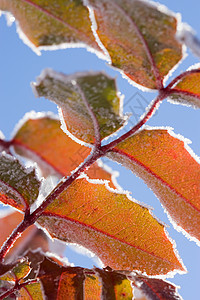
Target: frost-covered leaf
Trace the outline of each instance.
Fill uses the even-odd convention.
[[[23,261],[18,263],[13,269],[2,276],[1,275],[0,280],[9,281],[14,281],[15,283],[16,279],[18,281],[25,278],[30,272],[31,270],[29,262],[26,260]]]
[[[172,96],[171,94],[170,99],[171,101],[180,104],[185,104],[190,106],[194,106],[196,108],[200,108],[200,68],[195,70],[194,69],[185,73],[185,76],[181,77],[176,83],[173,87],[172,92]]]
[[[110,56],[112,65],[122,70],[130,79],[143,86],[153,89],[159,89],[164,78],[173,67],[179,62],[182,57],[182,48],[175,37],[177,25],[177,21],[175,17],[167,12],[165,12],[151,3],[137,0],[88,0],[89,5],[94,9],[94,14],[97,25],[97,33]]]
[[[47,116],[31,119],[27,120],[17,132],[12,141],[12,145],[13,145],[16,153],[37,162],[45,177],[51,174],[58,174],[62,176],[67,176],[85,160],[90,153],[91,149],[75,142],[60,129],[60,121]],[[91,179],[102,179],[109,180],[112,187],[114,187],[112,180],[112,175],[101,167],[96,162],[85,172]]]
[[[159,279],[154,278],[150,278],[143,276],[137,275],[139,276],[135,276],[134,280],[140,291],[142,291],[144,295],[145,295],[144,300],[182,300],[181,296],[178,294],[177,287],[171,283],[167,281]],[[141,300],[136,297],[136,300]]]
[[[42,46],[53,46],[68,43],[80,45],[80,43],[85,44],[99,51],[100,49],[94,38],[91,28],[91,21],[90,21],[88,9],[83,5],[82,0],[63,0],[55,1],[51,0],[47,1],[29,0],[0,0],[0,9],[2,10],[11,12],[19,23],[20,28],[31,43],[37,47]]]
[[[35,170],[31,169],[27,169],[21,165],[19,161],[15,159],[11,156],[2,154],[0,156],[0,201],[4,203],[17,208],[21,210],[24,210],[36,200],[39,192],[40,183],[35,174]]]
[[[126,194],[115,193],[107,189],[104,184],[96,184],[89,182],[84,178],[75,181],[49,205],[38,220],[39,224],[47,229],[51,236],[67,242],[80,244],[94,253],[101,259],[103,263],[115,269],[132,270],[137,269],[148,274],[165,274],[174,270],[184,270],[184,268],[176,255],[175,255],[173,246],[166,235],[164,225],[160,224],[151,214],[148,209],[130,200]]]
[[[166,130],[158,129],[153,129],[149,130],[143,130],[117,145],[108,155],[111,158],[122,164],[133,171],[137,176],[141,177],[154,192],[160,200],[172,219],[180,229],[182,227],[192,237],[194,237],[200,240],[200,165],[191,153],[191,150],[188,151],[189,147],[183,141],[178,138],[173,136],[173,133]]]
[[[79,73],[72,75],[66,75],[47,69],[41,75],[33,86],[35,91],[35,94],[40,97],[42,96],[51,100],[57,104],[61,108],[64,121],[67,127],[67,130],[77,138],[88,143],[94,143],[95,139],[102,139],[110,135],[118,130],[122,126],[125,121],[121,113],[121,100],[118,96],[114,79],[101,72]]]

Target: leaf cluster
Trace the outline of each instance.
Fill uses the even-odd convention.
[[[27,114],[11,140],[0,139],[0,201],[15,209],[0,218],[0,224],[3,229],[0,238],[0,299],[133,299],[174,300],[181,299],[177,292],[177,287],[162,279],[178,272],[183,274],[186,270],[164,225],[154,217],[150,209],[137,201],[119,187],[113,174],[102,163],[100,159],[106,157],[129,169],[144,181],[159,199],[174,223],[196,241],[200,241],[200,192],[199,188],[200,170],[199,162],[190,150],[185,141],[168,129],[152,128],[144,126],[159,107],[161,102],[168,98],[173,102],[200,108],[200,90],[200,67],[195,66],[184,72],[165,85],[168,74],[183,59],[183,45],[176,37],[178,22],[174,14],[161,9],[155,4],[139,0],[38,1],[34,0],[0,0],[0,10],[11,12],[31,45],[39,49],[46,47],[58,47],[62,44],[69,46],[84,46],[101,56],[133,83],[146,89],[156,90],[158,95],[152,102],[139,122],[123,133],[124,127],[129,120],[122,110],[123,106],[122,99],[117,89],[115,80],[103,72],[85,72],[67,75],[46,68],[32,85],[33,91],[36,97],[45,97],[58,105],[59,117],[48,114]],[[60,242],[78,244],[88,249],[100,259],[104,267],[89,269],[71,266],[61,258],[63,249]],[[51,253],[51,239],[56,241],[56,253]],[[35,167],[26,167],[25,161],[33,162]]]

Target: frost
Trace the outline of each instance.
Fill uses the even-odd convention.
[[[79,139],[68,130],[65,122],[64,119],[62,111],[62,109],[58,107],[58,111],[60,119],[61,125],[61,127],[60,127],[66,135],[72,139],[72,140],[81,145],[89,148],[93,148],[94,146]]]
[[[30,48],[31,48],[32,51],[39,56],[41,55],[41,53],[39,49],[32,43],[31,42],[28,38],[24,33],[20,27],[19,23],[18,22],[17,20],[16,23],[16,30],[19,36],[19,37],[24,43],[26,45]]]
[[[97,162],[98,166],[105,170],[107,172],[111,174],[111,180],[116,188],[120,191],[121,191],[124,189],[118,184],[117,179],[119,176],[119,172],[115,170],[111,170],[113,169],[104,163],[103,162],[101,159],[98,159]],[[108,184],[109,186],[109,183]]]
[[[177,35],[177,39],[182,43],[183,43],[192,51],[195,56],[200,57],[200,41],[196,36],[196,34],[194,30],[186,23],[182,23],[180,27],[178,29]]]
[[[54,71],[50,69],[45,69],[37,79],[36,83],[32,85],[36,97],[43,96],[58,104],[61,108],[59,111],[62,125],[62,129],[67,135],[78,143],[87,146],[91,143],[94,136],[95,127],[97,122],[99,126],[102,139],[106,138],[121,129],[126,121],[127,117],[122,115],[123,97],[121,94],[117,93],[116,86],[114,79],[102,72],[88,72],[76,73],[73,75],[66,75]],[[68,124],[70,116],[74,116],[75,122],[72,121],[70,129],[68,131]],[[102,102],[103,107],[100,107],[100,95],[103,97]],[[87,83],[85,78],[91,79]],[[81,132],[80,130],[80,126],[84,126]],[[56,88],[52,88],[54,84]],[[81,122],[82,116],[84,120]]]
[[[8,12],[6,12],[4,13],[6,18],[7,24],[7,26],[10,26],[8,27],[12,26],[13,22],[15,21],[15,17],[10,13]]]
[[[39,190],[40,182],[37,177],[35,171],[32,167],[26,168],[14,157],[3,152],[0,156],[1,180],[1,190],[5,193],[8,198],[11,198],[7,204],[16,206],[16,203],[11,203],[17,201],[17,206],[22,205],[26,207],[37,198]]]
[[[0,129],[0,139],[3,140],[5,139],[5,137],[2,131]]]
[[[178,225],[174,219],[173,220],[166,208],[161,204],[170,222],[173,226],[176,231],[181,233],[190,241],[195,242],[196,245],[200,247],[200,241],[198,239],[191,235],[180,226]]]
[[[91,24],[92,22],[91,28],[96,41],[100,48],[102,49],[105,56],[102,55],[100,58],[102,58],[103,60],[107,60],[111,65],[111,59],[109,54],[107,50],[104,46],[99,37],[97,33],[97,24],[95,19],[94,12],[90,5],[89,6],[88,0],[83,0],[84,5],[88,7],[90,19],[91,19]]]

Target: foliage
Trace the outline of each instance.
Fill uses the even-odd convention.
[[[166,77],[183,57],[183,45],[176,37],[178,22],[175,15],[153,3],[140,0],[84,0],[47,1],[37,0],[0,0],[0,9],[12,13],[29,42],[35,47],[54,47],[64,43],[69,46],[85,46],[106,60],[129,80],[142,88],[156,90],[158,94],[137,124],[122,134],[122,130],[129,119],[122,113],[122,99],[117,90],[115,80],[102,72],[88,72],[66,75],[46,68],[32,85],[35,97],[44,97],[58,104],[60,118],[49,114],[29,115],[19,127],[10,141],[0,140],[0,201],[16,209],[1,217],[0,221],[2,232],[0,239],[0,299],[138,299],[173,300],[182,298],[177,292],[177,287],[162,279],[178,272],[183,274],[186,270],[163,224],[153,216],[150,209],[130,197],[129,193],[120,189],[113,175],[98,160],[105,156],[129,169],[146,183],[156,195],[177,227],[183,229],[188,236],[199,242],[200,216],[199,186],[200,170],[199,163],[188,147],[185,141],[168,129],[149,128],[144,125],[158,108],[160,103],[167,98],[176,103],[199,107],[200,93],[200,70],[197,65],[182,73],[165,86]],[[62,253],[49,253],[50,237],[54,239],[83,246],[98,256],[105,267],[89,269],[71,266],[61,258]],[[29,168],[25,167],[25,160],[34,162],[38,166]],[[51,177],[57,182],[52,190],[48,185]],[[75,163],[71,164],[72,157]]]

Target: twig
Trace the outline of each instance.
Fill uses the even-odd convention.
[[[195,73],[200,73],[200,69],[191,69],[193,70],[189,70],[182,73],[175,78],[170,82],[166,88],[166,89],[170,89],[179,81],[188,75]]]
[[[3,245],[0,252],[0,263],[2,262],[17,238],[19,238],[22,232],[34,223],[42,214],[48,205],[49,205],[68,187],[76,180],[83,171],[94,163],[98,159],[103,156],[114,147],[119,143],[123,141],[129,137],[141,128],[149,119],[153,114],[157,107],[160,102],[170,94],[170,90],[166,89],[162,89],[156,98],[147,112],[141,120],[133,128],[123,135],[112,142],[104,146],[94,147],[93,151],[84,163],[70,176],[61,181],[59,185],[49,194],[44,202],[34,211],[30,214],[29,212],[25,213],[24,219],[12,233]]]
[[[0,295],[0,300],[2,300],[8,297],[8,296],[13,294],[14,292],[19,291],[19,290],[27,285],[34,283],[36,283],[39,281],[36,279],[30,279],[32,280],[28,280],[20,284],[18,283],[20,282],[16,281],[14,287],[4,293],[5,294]]]

